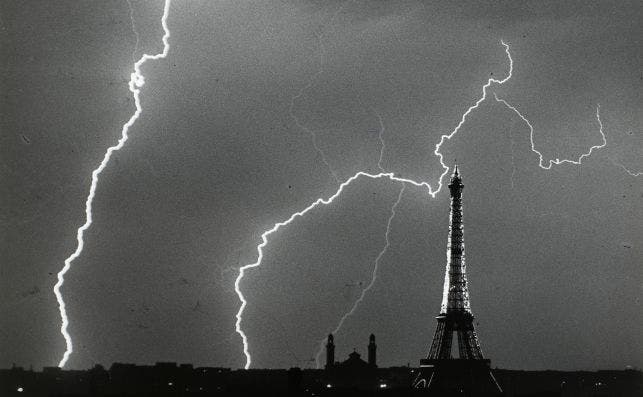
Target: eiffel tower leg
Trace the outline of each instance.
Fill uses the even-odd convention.
[[[442,317],[438,317],[438,323],[432,343],[432,345],[428,357],[430,359],[435,359],[450,358],[452,334],[452,326]]]
[[[445,321],[444,331],[442,337],[442,342],[440,352],[438,359],[451,359],[451,354],[453,335],[454,330],[453,323],[449,321]]]
[[[468,354],[469,349],[468,348],[467,338],[466,331],[461,330],[463,329],[458,329],[457,333],[458,341],[458,346],[459,358],[463,359],[467,359],[470,358]]]
[[[483,355],[474,329],[472,328],[467,330],[464,336],[466,352],[466,358],[475,359],[483,359]]]

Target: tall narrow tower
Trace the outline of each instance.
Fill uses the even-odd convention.
[[[329,334],[327,339],[326,350],[326,369],[330,369],[334,366],[335,362],[334,354],[335,352],[334,338],[332,334]]]
[[[368,351],[368,364],[373,367],[377,367],[376,360],[376,354],[377,346],[375,342],[375,336],[374,334],[370,334],[369,338]]]
[[[470,304],[467,282],[464,249],[462,214],[462,191],[464,186],[456,165],[448,186],[451,194],[451,206],[447,253],[447,260],[441,309],[437,318],[437,326],[428,356],[420,361],[420,372],[414,383],[415,388],[426,388],[440,396],[455,392],[462,392],[469,396],[501,394],[501,390],[490,370],[490,360],[484,359],[474,327]],[[457,336],[458,350],[458,358],[452,354],[452,342]]]

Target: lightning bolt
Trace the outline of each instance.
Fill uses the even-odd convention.
[[[487,90],[493,83],[502,84],[511,78],[513,69],[513,60],[509,51],[509,47],[505,42],[501,41],[509,60],[509,72],[506,78],[501,80],[490,78],[482,89],[482,96],[472,105],[467,109],[454,129],[448,134],[442,135],[434,150],[434,154],[439,158],[443,171],[438,180],[437,189],[433,189],[429,183],[424,181],[419,181],[398,177],[392,172],[384,172],[377,174],[366,173],[362,171],[358,172],[340,184],[338,190],[327,199],[319,198],[302,210],[294,213],[287,219],[277,223],[271,228],[262,233],[261,238],[262,242],[257,247],[258,257],[256,262],[240,267],[238,276],[235,281],[235,290],[241,302],[240,307],[236,315],[235,329],[242,339],[244,354],[246,358],[245,369],[249,368],[252,362],[247,337],[241,327],[242,316],[247,303],[240,289],[240,284],[247,270],[260,266],[263,258],[263,250],[268,243],[268,237],[282,227],[292,223],[296,218],[304,216],[308,212],[320,205],[329,205],[342,193],[345,187],[361,177],[373,179],[387,178],[392,181],[406,183],[417,187],[426,188],[432,198],[440,191],[443,185],[442,180],[449,170],[443,160],[443,155],[439,150],[446,140],[450,140],[460,129],[471,112],[478,107],[487,98]]]
[[[243,344],[243,351],[246,358],[245,369],[249,368],[252,362],[247,337],[241,327],[242,315],[247,303],[246,299],[240,289],[240,284],[247,270],[260,266],[263,258],[263,250],[268,243],[268,237],[277,231],[282,227],[292,223],[296,218],[301,217],[318,206],[331,204],[337,197],[339,197],[346,187],[356,180],[362,177],[372,179],[386,178],[394,181],[408,183],[418,187],[426,187],[431,195],[436,194],[427,182],[418,182],[408,179],[397,177],[392,173],[385,173],[373,174],[360,171],[339,185],[338,189],[334,194],[327,198],[319,198],[302,210],[294,213],[290,217],[283,221],[277,223],[271,228],[265,231],[261,236],[262,241],[257,247],[258,257],[256,262],[239,267],[239,273],[234,283],[235,290],[241,302],[241,305],[236,315],[235,330],[241,336]]]
[[[297,127],[306,132],[311,136],[311,140],[314,148],[319,154],[322,161],[327,167],[333,177],[337,183],[341,182],[337,174],[328,161],[324,153],[318,145],[317,142],[317,137],[314,131],[303,125],[296,116],[293,111],[294,106],[296,100],[300,98],[309,87],[313,86],[312,79],[308,84],[301,89],[298,93],[291,98],[291,102],[289,110],[291,118],[293,119]],[[320,70],[316,75],[320,74],[321,72]]]
[[[605,133],[603,131],[603,125],[600,116],[600,104],[597,105],[596,110],[596,117],[599,128],[599,132],[601,136],[602,144],[591,146],[587,152],[580,155],[576,160],[568,159],[555,159],[549,160],[545,166],[544,162],[544,158],[541,152],[536,149],[534,141],[534,128],[527,118],[515,107],[511,105],[505,100],[500,98],[494,92],[494,97],[496,101],[502,103],[516,114],[526,123],[530,130],[530,136],[531,150],[539,156],[539,167],[546,170],[550,170],[553,165],[558,165],[566,163],[577,165],[581,164],[583,159],[590,156],[594,150],[604,148],[607,144]]]
[[[382,165],[383,158],[385,150],[385,142],[383,136],[385,129],[385,125],[383,119],[380,114],[376,111],[374,107],[370,106],[365,106],[361,99],[360,95],[356,92],[356,96],[360,106],[365,107],[372,113],[377,117],[380,128],[378,134],[378,139],[380,143],[380,150],[377,165],[378,169],[383,172],[386,172]]]
[[[142,65],[149,60],[158,60],[166,57],[170,48],[169,44],[170,32],[167,25],[167,21],[171,0],[165,0],[161,22],[164,33],[162,38],[163,46],[163,52],[152,55],[144,53],[139,60],[134,63],[134,71],[131,75],[128,85],[129,89],[133,96],[136,109],[134,113],[123,126],[121,136],[116,145],[108,148],[100,164],[92,173],[91,185],[85,204],[86,221],[77,231],[77,249],[64,261],[64,265],[57,275],[58,280],[53,289],[58,303],[62,322],[60,331],[66,341],[66,349],[58,365],[61,369],[68,360],[73,350],[73,345],[71,337],[67,330],[69,323],[66,311],[66,307],[60,290],[64,282],[64,276],[69,270],[73,261],[82,253],[84,242],[84,233],[92,225],[92,205],[95,194],[99,176],[108,164],[113,153],[121,149],[128,139],[128,132],[130,128],[140,116],[142,109],[140,102],[140,91],[146,82],[141,70]]]
[[[134,48],[132,52],[132,58],[133,62],[137,62],[135,57],[138,50],[138,48],[140,40],[140,36],[136,27],[136,25],[134,15],[134,9],[131,0],[127,0],[127,2],[129,10],[129,14],[131,25],[131,27],[136,39]]]
[[[383,158],[385,149],[385,142],[383,136],[385,130],[385,126],[382,117],[374,108],[370,107],[368,108],[375,114],[378,119],[379,125],[380,125],[380,129],[378,134],[378,138],[380,143],[380,151],[377,164],[378,169],[383,172],[386,172],[382,165]]]
[[[643,172],[639,171],[632,171],[626,167],[622,164],[616,161],[611,158],[609,158],[612,163],[616,166],[623,169],[623,170],[631,176],[636,177],[643,175]]]
[[[380,126],[380,130],[378,136],[379,140],[381,144],[380,148],[380,152],[377,165],[379,169],[383,172],[385,172],[385,171],[381,164],[382,163],[385,147],[385,143],[383,138],[383,134],[385,130],[385,126],[383,122],[382,118],[379,113],[375,112],[376,115],[378,119]]]
[[[335,328],[331,333],[336,334],[339,332],[345,321],[349,317],[353,315],[358,306],[363,300],[366,294],[373,286],[376,280],[379,263],[381,259],[389,248],[390,244],[389,236],[392,222],[396,215],[396,211],[397,207],[401,201],[406,185],[407,184],[403,184],[399,192],[397,199],[392,206],[390,215],[388,219],[385,235],[385,244],[377,256],[374,262],[372,276],[370,283],[362,290],[360,296],[354,303],[351,309],[343,315]],[[320,346],[315,358],[318,369],[319,367],[319,360],[324,348],[325,338],[320,341]]]
[[[321,205],[329,205],[343,192],[344,188],[361,177],[373,179],[386,178],[394,182],[400,182],[418,187],[427,189],[428,194],[433,197],[442,190],[444,176],[449,172],[449,168],[444,162],[444,158],[440,150],[445,141],[452,139],[464,124],[471,113],[478,108],[483,101],[487,99],[487,91],[493,85],[500,86],[510,80],[513,74],[513,61],[508,44],[501,40],[509,63],[509,70],[505,78],[501,79],[489,78],[482,88],[482,94],[462,115],[460,120],[450,133],[441,135],[440,139],[436,145],[433,152],[438,158],[443,170],[437,182],[437,188],[433,189],[428,182],[398,177],[392,172],[382,172],[378,174],[373,174],[361,171],[350,177],[340,184],[336,192],[327,198],[318,198],[302,210],[294,213],[284,221],[275,223],[273,227],[263,232],[261,236],[261,242],[257,247],[257,260],[253,263],[239,267],[239,273],[233,285],[241,304],[236,315],[235,329],[242,339],[244,353],[246,360],[244,368],[248,369],[252,363],[247,336],[241,328],[242,316],[247,303],[240,288],[240,284],[245,275],[247,270],[260,266],[263,258],[263,251],[268,243],[269,236],[277,231],[282,227],[290,224],[297,218],[302,217],[311,210]],[[603,133],[598,106],[596,116],[600,126],[600,132],[603,138],[603,144],[590,148],[589,152],[580,156],[577,160],[551,160],[548,166],[543,166],[543,156],[535,148],[533,141],[533,129],[530,122],[514,107],[494,94],[497,101],[501,102],[518,114],[521,119],[530,126],[532,150],[539,154],[540,158],[539,167],[549,169],[554,165],[565,163],[580,164],[583,158],[591,155],[593,150],[602,148],[607,144]],[[381,160],[384,149],[383,145],[379,156]],[[380,139],[383,144],[382,128],[380,134]]]
[[[307,132],[311,136],[311,140],[314,148],[319,154],[322,161],[326,166],[337,183],[340,184],[341,180],[327,159],[325,154],[322,149],[318,146],[317,137],[314,131],[302,124],[294,113],[295,102],[304,95],[304,93],[314,85],[314,80],[323,73],[325,62],[324,58],[325,48],[323,42],[324,33],[322,28],[322,32],[315,34],[319,44],[319,67],[316,73],[312,76],[310,78],[307,84],[302,87],[296,94],[292,96],[289,109],[289,114],[294,121],[296,126],[303,131]],[[346,1],[336,10],[326,25],[331,24],[337,16],[344,8],[349,1]]]

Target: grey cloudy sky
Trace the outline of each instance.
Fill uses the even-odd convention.
[[[643,210],[641,179],[624,172],[642,170],[640,5],[635,1],[441,2],[397,1],[173,1],[168,19],[171,47],[167,58],[144,64],[143,115],[130,131],[130,139],[101,175],[94,204],[94,224],[86,234],[83,255],[74,262],[63,288],[75,350],[67,367],[84,369],[94,363],[178,361],[200,365],[241,367],[245,361],[233,320],[240,303],[233,288],[238,267],[255,261],[262,231],[337,190],[337,182],[312,143],[311,130],[332,171],[343,181],[358,171],[378,172],[380,118],[384,126],[382,167],[399,175],[435,184],[442,170],[433,149],[440,136],[453,130],[489,78],[504,78],[510,68],[500,40],[508,42],[515,63],[512,79],[489,90],[515,105],[534,127],[534,143],[545,159],[576,158],[601,141],[595,112],[598,104],[608,144],[578,166],[564,164],[544,171],[531,148],[528,125],[492,98],[481,103],[442,150],[448,165],[458,159],[464,179],[465,236],[472,305],[483,350],[495,366],[520,369],[586,369],[643,366],[642,270]],[[127,83],[135,58],[162,50],[161,1],[132,2],[135,37],[127,1],[34,1],[2,1],[0,12],[2,61],[1,130],[0,365],[56,366],[65,348],[53,286],[65,258],[74,251],[76,230],[84,221],[84,205],[92,172],[134,109]],[[359,179],[331,205],[317,208],[271,236],[262,266],[249,272],[241,286],[249,303],[243,321],[255,367],[309,366],[320,341],[357,299],[360,286],[368,283],[400,185],[387,180]],[[423,189],[408,186],[392,223],[389,249],[382,258],[376,283],[336,337],[338,359],[356,348],[364,353],[369,333],[377,334],[380,365],[416,364],[428,351],[441,298],[448,222],[448,193],[442,190],[433,200]]]

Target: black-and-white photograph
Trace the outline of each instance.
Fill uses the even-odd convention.
[[[0,2],[0,185],[2,237],[0,261],[0,396],[68,397],[147,396],[387,396],[626,397],[643,395],[643,134],[640,1],[616,0],[5,0]]]

